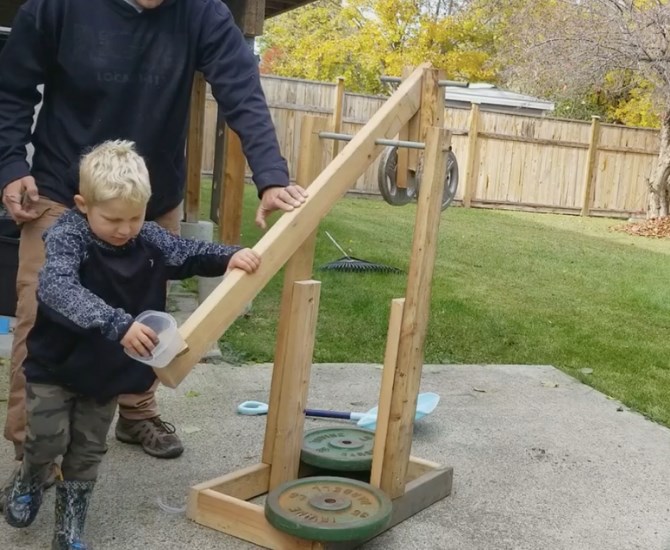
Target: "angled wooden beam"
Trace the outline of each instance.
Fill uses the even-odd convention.
[[[234,270],[228,273],[219,285],[180,327],[180,331],[189,349],[163,369],[155,369],[157,376],[162,383],[170,387],[176,387],[189,373],[209,348],[226,330],[243,311],[247,303],[259,293],[307,237],[317,228],[319,223],[381,152],[382,146],[376,145],[375,140],[381,138],[392,139],[420,107],[424,66],[419,67],[398,89],[314,182],[309,190],[309,197],[300,208],[282,215],[253,249],[261,255],[261,265],[254,274],[247,274],[240,270]]]

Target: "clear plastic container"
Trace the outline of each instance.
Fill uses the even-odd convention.
[[[157,335],[159,340],[150,357],[143,357],[128,353],[132,358],[153,367],[160,368],[165,368],[184,347],[185,343],[179,332],[176,320],[170,315],[164,312],[148,310],[138,315],[135,320],[140,323],[150,327]]]

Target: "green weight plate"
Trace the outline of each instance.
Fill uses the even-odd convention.
[[[380,490],[364,482],[339,477],[321,476],[300,479],[282,484],[268,494],[265,505],[265,515],[269,523],[279,530],[303,539],[332,542],[337,541],[349,541],[368,538],[380,532],[390,521],[393,506],[388,496]]]
[[[363,429],[351,427],[328,427],[305,431],[300,459],[305,463],[325,470],[344,471],[363,471],[371,469],[374,439],[374,433]]]

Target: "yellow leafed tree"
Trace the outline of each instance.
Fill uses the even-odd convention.
[[[447,79],[472,81],[495,81],[496,72],[490,61],[494,38],[489,28],[476,22],[477,12],[456,11],[453,2],[444,4],[448,10],[411,0],[352,0],[342,4],[326,0],[321,0],[270,20],[266,25],[265,33],[261,39],[262,71],[276,75],[327,81],[332,81],[338,76],[345,76],[348,90],[369,93],[379,93],[385,90],[378,77],[383,74],[400,75],[403,68],[428,61],[445,72]]]

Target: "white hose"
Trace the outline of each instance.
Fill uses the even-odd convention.
[[[178,514],[185,513],[186,509],[186,504],[180,507],[173,507],[168,505],[163,502],[161,497],[159,496],[156,501],[160,509],[167,513],[172,514]]]

